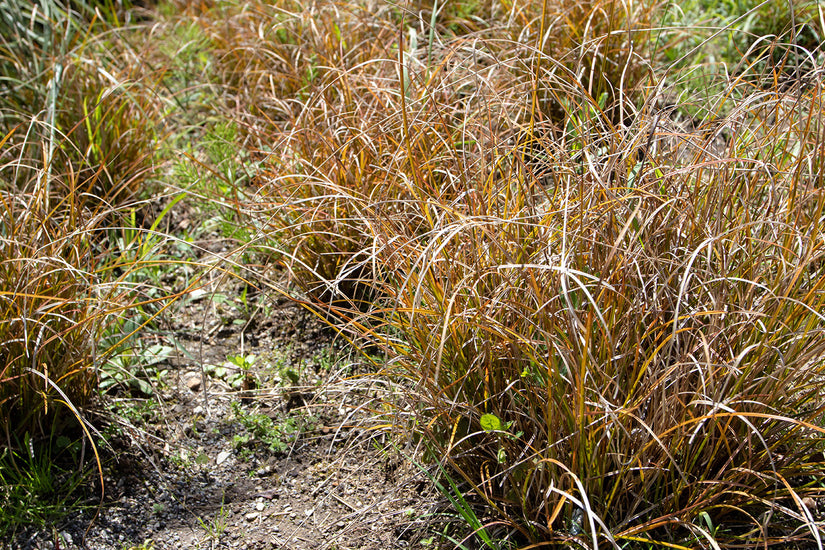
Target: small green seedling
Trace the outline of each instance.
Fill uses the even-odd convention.
[[[499,436],[503,431],[506,438],[517,439],[523,435],[523,432],[512,434],[507,431],[513,424],[513,422],[504,423],[494,414],[487,413],[481,416],[480,421],[480,425],[485,432],[499,432]],[[498,464],[502,464],[506,462],[506,453],[503,446],[500,446],[497,452],[496,456]]]
[[[210,375],[216,378],[223,380],[234,389],[240,389],[250,369],[258,358],[253,354],[239,355],[229,355],[226,360],[220,366],[209,365],[205,367],[205,371]]]

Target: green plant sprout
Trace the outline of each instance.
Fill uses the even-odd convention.
[[[205,521],[202,517],[198,517],[198,521],[201,527],[205,532],[207,537],[214,542],[219,542],[223,536],[229,524],[228,518],[229,513],[225,506],[225,497],[222,495],[220,508],[216,511],[212,517]]]
[[[223,380],[232,388],[237,390],[241,388],[245,379],[249,374],[250,370],[257,360],[257,358],[254,354],[238,355],[228,355],[226,360],[220,366],[208,365],[204,367],[205,372],[214,377]]]

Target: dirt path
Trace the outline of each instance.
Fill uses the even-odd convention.
[[[121,421],[108,431],[120,434],[111,439],[113,449],[106,464],[106,503],[98,512],[96,507],[49,532],[25,532],[10,548],[31,549],[79,548],[82,540],[90,550],[140,548],[144,549],[213,548],[271,549],[349,548],[374,549],[418,547],[436,500],[424,475],[399,456],[369,410],[387,395],[387,388],[355,361],[347,357],[317,319],[294,302],[261,300],[253,315],[239,300],[242,288],[224,281],[181,301],[171,319],[168,334],[155,337],[159,345],[175,344],[179,349],[162,362],[154,396],[148,399],[114,398]],[[240,356],[248,359],[247,369],[232,368],[226,360]]]

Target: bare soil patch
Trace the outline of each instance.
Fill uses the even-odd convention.
[[[374,549],[414,547],[425,536],[428,519],[437,502],[429,483],[414,465],[400,459],[388,433],[379,427],[371,410],[387,396],[386,382],[370,375],[335,342],[333,336],[311,312],[288,300],[259,300],[252,312],[237,301],[243,286],[219,279],[202,291],[180,301],[168,324],[168,337],[158,336],[158,341],[175,342],[180,349],[163,362],[165,373],[153,397],[145,399],[114,397],[121,419],[110,431],[117,433],[106,450],[104,506],[97,506],[100,490],[90,490],[88,511],[48,531],[25,531],[8,547],[16,549],[211,548],[274,549],[347,548]],[[255,356],[239,386],[236,373],[227,367],[228,356]]]

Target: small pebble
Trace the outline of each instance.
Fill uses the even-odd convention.
[[[216,459],[216,463],[219,465],[226,461],[231,455],[231,452],[227,451],[222,451],[220,452],[219,452]]]
[[[189,390],[193,392],[200,392],[202,385],[202,374],[195,372],[190,372],[183,375],[183,379],[184,383]]]
[[[817,504],[816,500],[810,497],[805,497],[802,499],[802,503],[812,514],[817,515]]]
[[[246,520],[246,521],[251,522],[256,520],[259,516],[259,512],[249,512],[244,516]]]

